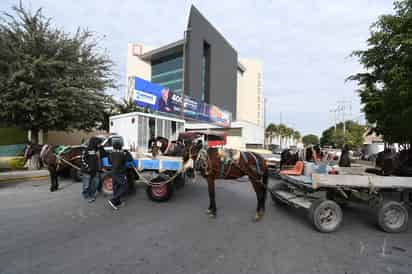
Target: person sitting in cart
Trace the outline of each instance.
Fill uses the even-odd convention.
[[[110,174],[112,178],[113,184],[113,198],[107,201],[113,209],[118,210],[118,207],[123,203],[122,200],[125,195],[128,191],[127,174],[127,168],[126,164],[133,161],[131,154],[126,150],[122,150],[123,145],[123,141],[121,137],[116,136],[112,138],[113,151],[110,153],[109,157],[112,167]]]

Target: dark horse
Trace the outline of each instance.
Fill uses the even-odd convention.
[[[298,154],[297,152],[293,153],[290,149],[286,149],[281,152],[280,170],[281,169],[285,166],[294,166],[299,159]]]
[[[412,150],[403,150],[399,152],[395,152],[394,150],[389,149],[378,153],[376,161],[376,167],[380,168],[380,174],[388,176],[392,175],[399,176],[412,176]]]
[[[258,221],[264,216],[268,179],[268,170],[264,158],[258,154],[251,152],[240,152],[239,158],[235,160],[230,160],[223,163],[222,155],[223,149],[213,148],[204,149],[201,144],[199,145],[191,145],[187,146],[184,153],[183,160],[185,163],[192,158],[194,162],[195,169],[201,173],[203,177],[207,179],[210,205],[207,211],[210,217],[216,217],[217,211],[215,199],[215,179],[237,179],[245,175],[249,177],[257,196],[257,205],[256,214],[254,220]]]
[[[167,149],[169,144],[169,140],[166,138],[159,136],[155,138],[152,138],[149,143],[149,148],[151,149],[153,157],[155,157],[161,153],[163,154],[165,153]]]
[[[56,155],[55,150],[58,146],[50,145],[45,145],[31,144],[26,147],[24,155],[24,159],[26,163],[36,152],[37,154],[40,150],[40,159],[42,163],[46,165],[49,171],[51,184],[50,191],[52,192],[58,190],[59,185],[58,182],[58,173],[63,170],[69,168],[76,168],[80,167],[81,161],[81,157],[82,151],[86,148],[80,146],[69,147]]]

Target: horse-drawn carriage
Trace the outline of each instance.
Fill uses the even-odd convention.
[[[337,230],[343,222],[343,213],[342,209],[348,202],[363,203],[375,210],[379,227],[386,232],[399,232],[407,229],[408,219],[408,208],[411,204],[412,184],[412,177],[382,176],[365,172],[366,168],[360,165],[346,168],[339,168],[339,174],[329,174],[325,171],[321,171],[306,175],[301,175],[297,176],[285,174],[281,175],[282,181],[274,186],[270,191],[273,201],[278,205],[287,205],[307,210],[309,218],[312,223],[319,232],[332,232]]]
[[[133,190],[135,182],[146,184],[146,193],[151,200],[159,202],[167,201],[172,198],[175,190],[182,188],[185,184],[187,180],[193,177],[193,172],[188,171],[183,162],[183,154],[175,155],[171,156],[167,153],[163,155],[157,155],[155,156],[151,153],[143,152],[141,153],[131,152],[134,161],[128,164],[128,175],[129,189]],[[190,132],[180,133],[178,139],[186,144],[195,143],[199,140],[208,147],[224,145],[226,142],[226,134],[218,132],[205,132],[198,131]],[[112,180],[109,172],[111,166],[109,161],[108,154],[102,156],[102,165],[106,171],[102,179],[102,190],[104,194],[112,194]],[[116,135],[112,135],[102,142],[103,149],[108,153],[110,152],[110,139]]]

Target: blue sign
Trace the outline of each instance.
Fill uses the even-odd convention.
[[[176,115],[181,115],[182,99],[181,95],[172,91],[167,88],[135,76],[135,82],[134,86],[135,92],[134,97],[134,101],[136,105],[144,108],[148,108],[152,110]],[[189,119],[213,123],[222,126],[229,126],[231,119],[231,113],[216,106],[207,104],[190,96],[184,96],[184,118]]]

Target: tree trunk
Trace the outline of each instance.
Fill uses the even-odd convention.
[[[39,129],[30,129],[31,135],[30,133],[31,137],[29,141],[34,144],[38,144],[38,139]]]

